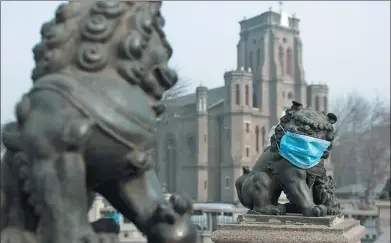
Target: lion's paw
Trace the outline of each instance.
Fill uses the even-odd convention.
[[[285,215],[286,213],[286,209],[284,205],[277,205],[279,206],[271,205],[266,205],[268,206],[257,208],[253,208],[253,210],[249,210],[248,213],[249,214],[256,214],[273,215]]]
[[[327,215],[340,215],[341,213],[339,208],[337,207],[328,207],[327,210]]]
[[[248,209],[247,214],[261,214],[258,212],[253,210],[249,210]]]
[[[190,213],[192,210],[192,204],[190,200],[183,196],[174,194],[170,197],[169,201],[171,204],[175,212],[176,212],[180,215],[184,215],[186,213]]]
[[[316,205],[311,208],[306,210],[304,210],[303,214],[304,216],[315,217],[323,217],[327,215],[327,211],[328,211],[327,207],[323,205]]]
[[[26,231],[22,229],[12,227],[8,227],[1,231],[1,243],[36,243],[38,242],[36,237],[33,233]]]

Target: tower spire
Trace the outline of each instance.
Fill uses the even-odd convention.
[[[279,6],[280,14],[283,10],[283,3],[284,5],[283,1],[280,1],[278,2]]]

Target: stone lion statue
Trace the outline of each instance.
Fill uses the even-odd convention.
[[[162,188],[154,171],[150,151],[154,146],[157,117],[165,111],[161,102],[162,94],[177,82],[177,74],[167,66],[173,51],[163,31],[164,20],[160,13],[161,2],[100,0],[70,1],[57,9],[54,19],[44,24],[41,30],[42,41],[34,47],[33,52],[36,65],[32,73],[33,86],[29,92],[22,97],[16,108],[17,123],[6,124],[3,131],[3,142],[7,149],[2,163],[1,194],[1,241],[18,243],[35,241],[43,243],[99,243],[117,242],[119,238],[95,233],[87,218],[87,213],[92,202],[94,192],[100,193],[125,217],[131,220],[146,237],[150,243],[196,243],[196,227],[190,221],[192,206],[189,200],[177,195],[172,195],[169,201],[165,201]]]
[[[379,196],[379,199],[386,200],[390,200],[391,191],[390,178],[389,178],[386,183]]]
[[[240,202],[249,209],[249,213],[253,213],[273,215],[279,215],[287,213],[301,213],[306,216],[316,217],[339,214],[339,204],[334,194],[335,186],[332,176],[327,176],[323,160],[328,158],[334,137],[334,130],[332,125],[337,121],[337,117],[331,113],[326,114],[309,108],[303,108],[302,104],[294,101],[292,106],[280,120],[271,138],[271,144],[262,154],[252,169],[243,167],[243,175],[236,180],[235,184]],[[289,203],[282,205],[277,202],[282,192],[286,193]]]

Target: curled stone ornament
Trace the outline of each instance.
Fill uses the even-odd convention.
[[[147,14],[144,12],[140,12],[136,17],[135,23],[136,21],[137,29],[139,30],[143,36],[145,38],[148,40],[150,39],[153,28],[153,21],[151,17]]]
[[[49,21],[51,22],[47,22],[42,25],[40,33],[43,39],[48,40],[55,37],[54,26],[55,25],[53,21]]]
[[[103,48],[99,45],[98,44],[94,45],[88,44],[84,44],[86,45],[81,46],[79,50],[78,49],[77,59],[77,63],[81,68],[86,70],[89,71],[96,71],[102,69],[107,63],[107,57],[104,52]]]
[[[35,46],[34,45],[33,52],[33,57],[36,62],[38,62],[44,59],[46,50],[45,49],[45,45],[44,47],[43,43],[40,43]]]
[[[43,33],[42,38],[45,45],[50,49],[56,48],[64,43],[70,38],[72,31],[66,28],[64,24],[59,24],[57,25],[53,25],[49,27],[51,29],[48,29]]]
[[[334,133],[330,132],[329,131],[326,135],[326,139],[329,141],[333,141],[334,139]]]
[[[95,5],[92,10],[95,14],[96,13],[102,14],[108,17],[117,17],[123,13],[125,9],[125,6],[123,2],[115,1],[98,1]]]
[[[85,39],[93,41],[104,41],[108,39],[111,35],[112,34],[115,27],[115,21],[108,21],[106,17],[103,15],[99,14],[95,14],[90,17],[87,22],[82,32],[82,35]]]
[[[148,35],[150,35],[152,33],[153,23],[152,19],[149,15],[145,14],[140,14],[139,17],[140,24],[143,31]]]
[[[63,4],[58,7],[55,14],[55,19],[56,23],[60,23],[64,22],[68,19],[72,18],[78,15],[79,13],[80,6],[80,2],[79,2],[74,1],[67,4]]]
[[[143,49],[147,47],[148,44],[147,41],[142,38],[138,33],[139,32],[133,32],[132,34],[127,36],[124,40],[121,46],[121,50],[122,52],[128,59],[132,60],[141,58]]]

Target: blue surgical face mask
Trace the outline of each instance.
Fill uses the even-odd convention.
[[[278,148],[281,156],[289,161],[294,165],[300,168],[304,169],[308,169],[316,165],[320,162],[322,156],[330,144],[330,142],[325,140],[315,138],[299,134],[292,133],[288,131],[286,133],[284,130],[284,134],[280,142],[280,146]],[[283,129],[281,125],[279,126]]]

